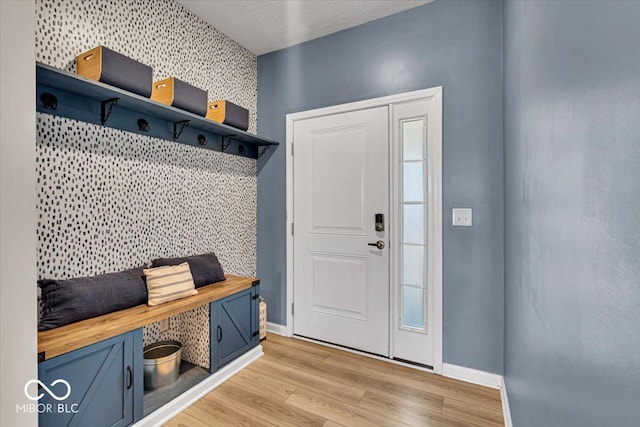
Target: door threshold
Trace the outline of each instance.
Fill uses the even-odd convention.
[[[399,362],[406,364],[413,365],[423,368],[428,369],[433,371],[433,367],[429,365],[424,364],[400,358],[395,358],[394,356],[393,360]]]
[[[431,366],[409,361],[402,359],[392,358],[360,350],[345,346],[339,345],[324,341],[294,334],[292,338],[317,344],[355,354],[386,362],[389,363],[414,369],[430,373],[435,373]]]

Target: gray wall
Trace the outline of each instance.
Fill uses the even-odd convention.
[[[285,140],[285,117],[288,113],[442,85],[444,96],[444,174],[443,178],[444,240],[444,362],[497,373],[503,372],[503,229],[501,3],[486,1],[437,1],[430,4],[286,49],[258,57],[258,130],[260,134],[281,141]],[[261,292],[268,301],[268,321],[282,324],[286,322],[285,307],[286,287],[285,238],[285,149],[282,145],[261,158],[258,165],[258,273],[262,283]],[[474,224],[472,228],[451,228],[450,223],[450,207],[474,207]]]
[[[35,114],[35,55],[34,50],[35,34],[34,1],[0,1],[0,130],[0,357],[0,426],[37,426],[37,415],[16,411],[16,406],[33,403],[24,396],[24,387],[27,381],[37,377],[37,339],[36,332],[37,312],[35,283],[36,279],[36,231]]]
[[[640,228],[636,222],[640,202],[640,2],[537,2],[506,2],[504,11],[505,35],[505,267],[505,371],[513,422],[518,426],[637,426],[640,418]]]

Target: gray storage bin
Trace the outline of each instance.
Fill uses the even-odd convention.
[[[161,341],[145,346],[143,351],[144,355],[144,388],[148,390],[153,390],[173,384],[178,379],[180,368],[182,349],[182,344],[177,341]]]

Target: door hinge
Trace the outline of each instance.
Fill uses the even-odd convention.
[[[259,329],[258,331],[254,331],[252,334],[252,337],[255,337],[259,335]]]
[[[293,237],[294,234],[294,224],[292,221],[291,226],[291,233]]]
[[[291,307],[292,313],[292,317],[294,314],[294,304],[292,301]]]
[[[291,143],[291,156],[295,155],[294,154],[294,143]]]

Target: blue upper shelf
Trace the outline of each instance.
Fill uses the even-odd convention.
[[[153,137],[250,158],[257,158],[267,149],[272,146],[277,146],[278,142],[261,137],[152,100],[124,90],[37,62],[36,67],[37,111]],[[52,109],[52,102],[45,103],[48,94],[54,96],[56,107]],[[147,122],[148,130],[141,130],[139,124],[140,118]]]

